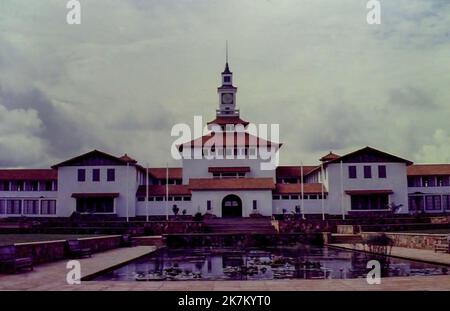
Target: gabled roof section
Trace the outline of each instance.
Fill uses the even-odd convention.
[[[207,147],[214,142],[220,141],[222,144],[213,144],[217,148],[225,148],[248,147],[270,147],[278,148],[282,146],[282,144],[269,141],[253,135],[246,132],[213,132],[203,136],[180,145],[178,150],[182,151],[184,147],[194,147],[198,148],[203,147]],[[228,139],[232,142],[227,141],[227,137],[231,137]],[[218,136],[215,135],[222,135],[222,137]]]
[[[15,180],[26,181],[33,181],[38,180],[46,181],[57,180],[57,170],[49,169],[0,169],[0,180],[6,180],[11,181]]]
[[[51,167],[54,169],[61,167],[68,166],[95,166],[118,165],[127,165],[127,163],[134,165],[138,162],[132,159],[127,156],[127,158],[119,158],[98,150],[94,150],[89,152],[70,159],[57,164]],[[135,161],[130,163],[130,160]]]
[[[330,161],[326,162],[325,165],[330,163],[334,163],[342,161],[344,163],[364,163],[376,162],[399,163],[404,163],[409,166],[413,164],[413,162],[393,155],[373,148],[368,146],[363,148],[347,154]]]
[[[439,176],[450,175],[450,164],[414,164],[416,165],[412,165],[407,168],[407,175],[410,176],[425,176],[430,175]]]

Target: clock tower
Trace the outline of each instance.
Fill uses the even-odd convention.
[[[236,98],[237,88],[233,86],[233,73],[230,71],[228,62],[226,62],[225,69],[221,74],[222,80],[222,85],[218,88],[219,100],[219,108],[216,112],[216,116],[227,117],[227,116],[234,117],[239,116],[239,111],[236,107]]]

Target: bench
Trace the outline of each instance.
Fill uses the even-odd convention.
[[[93,256],[90,248],[82,248],[79,240],[69,240],[67,241],[67,245],[69,256],[69,257],[74,258],[78,258],[89,257]]]
[[[6,272],[10,271],[14,273],[26,269],[32,272],[33,268],[33,261],[31,257],[27,257],[17,258],[16,251],[16,247],[13,245],[4,246],[0,247],[0,271],[6,271]]]

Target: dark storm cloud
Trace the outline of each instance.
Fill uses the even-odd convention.
[[[36,89],[31,89],[20,93],[9,92],[4,90],[0,91],[0,101],[8,110],[21,109],[28,109],[35,110],[42,124],[42,129],[36,136],[47,142],[48,152],[51,157],[61,158],[80,151],[85,144],[100,144],[96,138],[94,133],[88,133],[86,128],[83,128],[82,124],[77,123],[77,119],[72,119],[70,115],[65,114],[55,107],[46,95]]]

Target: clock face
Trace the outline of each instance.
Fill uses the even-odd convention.
[[[222,102],[225,104],[232,104],[233,102],[233,95],[228,93],[222,95]]]

